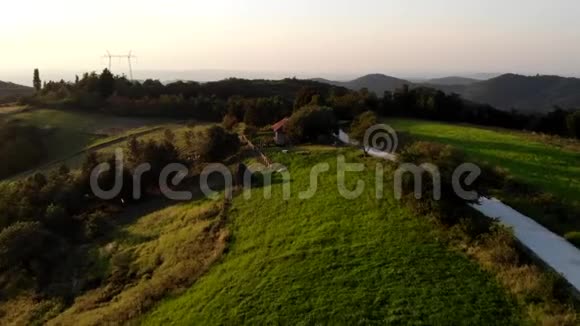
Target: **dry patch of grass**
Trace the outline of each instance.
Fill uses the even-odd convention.
[[[6,106],[0,106],[0,115],[3,114],[9,114],[18,112],[23,110],[26,108],[23,106],[13,105],[10,105]]]
[[[530,260],[528,254],[522,251],[510,230],[493,223],[490,230],[474,237],[465,231],[465,222],[441,233],[449,239],[453,247],[458,248],[480,264],[483,269],[494,275],[503,286],[508,291],[516,298],[526,319],[535,325],[577,325],[579,320],[576,307],[577,303],[568,291],[567,286],[559,276],[546,271]],[[472,219],[485,219],[485,217],[473,216]]]
[[[226,247],[229,233],[225,228],[226,211],[222,204],[206,202],[202,204],[189,203],[172,206],[142,217],[135,223],[121,230],[116,240],[100,247],[100,255],[108,264],[109,276],[101,286],[77,298],[72,306],[61,314],[47,323],[51,325],[83,325],[124,324],[139,316],[150,308],[166,295],[177,292],[190,286],[220,257]]]

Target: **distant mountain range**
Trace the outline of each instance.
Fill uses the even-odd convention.
[[[423,82],[423,84],[432,85],[440,85],[444,86],[459,85],[469,85],[480,81],[482,80],[478,79],[463,77],[455,76],[451,76],[449,77],[437,78],[428,80]]]
[[[545,112],[550,111],[556,106],[566,109],[580,109],[580,79],[576,78],[568,78],[557,76],[547,76],[543,75],[531,76],[527,76],[512,74],[505,74],[495,78],[467,85],[443,86],[439,86],[440,89],[447,92],[455,92],[470,100],[483,103],[487,103],[497,108],[507,110],[514,109],[524,112]]]
[[[580,109],[580,79],[546,75],[527,76],[512,74],[506,74],[483,81],[475,79],[462,77],[448,77],[428,80],[421,83],[413,83],[407,80],[380,74],[371,74],[349,81],[333,81],[317,78],[316,81],[344,87],[355,90],[366,88],[380,96],[386,91],[392,91],[406,84],[412,87],[429,87],[438,89],[448,93],[456,93],[469,100],[481,103],[489,104],[499,109],[506,110],[514,109],[527,113],[551,111],[556,106],[566,109]]]
[[[359,90],[363,88],[366,88],[380,96],[387,90],[392,91],[405,85],[413,85],[410,81],[389,76],[381,74],[370,74],[350,81],[333,81],[321,78],[316,78],[312,80],[320,82],[343,87],[355,90]]]
[[[33,93],[34,89],[31,87],[24,86],[16,84],[10,82],[6,82],[0,81],[0,97],[11,96],[28,95]]]

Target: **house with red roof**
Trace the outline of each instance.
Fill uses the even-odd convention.
[[[277,122],[273,125],[272,124],[272,129],[275,133],[274,140],[277,145],[286,145],[288,141],[288,138],[286,132],[286,125],[289,119],[287,117]]]

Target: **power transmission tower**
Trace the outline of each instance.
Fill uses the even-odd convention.
[[[107,50],[105,55],[103,57],[107,59],[108,59],[108,67],[109,71],[111,71],[112,63],[112,58],[123,59],[127,59],[128,63],[130,78],[130,80],[133,80],[132,64],[131,60],[138,58],[132,54],[132,50],[127,53],[129,54],[112,54]]]

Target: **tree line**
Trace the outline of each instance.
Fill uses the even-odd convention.
[[[259,127],[271,124],[303,107],[311,105],[330,107],[338,120],[351,120],[361,113],[369,110],[383,116],[397,116],[455,122],[461,122],[539,132],[567,137],[580,138],[580,112],[558,108],[546,114],[524,114],[517,111],[502,111],[491,106],[468,101],[455,94],[448,94],[432,88],[424,87],[412,88],[405,86],[392,92],[387,91],[380,97],[366,89],[356,91],[308,80],[284,79],[279,81],[231,79],[206,83],[180,81],[164,84],[157,80],[129,81],[123,76],[115,76],[106,69],[101,73],[86,73],[72,83],[63,81],[45,83],[34,96],[23,99],[29,103],[90,110],[102,110],[115,114],[130,116],[161,116],[177,118],[188,118],[209,121],[226,121],[229,125],[241,122]],[[35,87],[41,82],[35,70]]]

